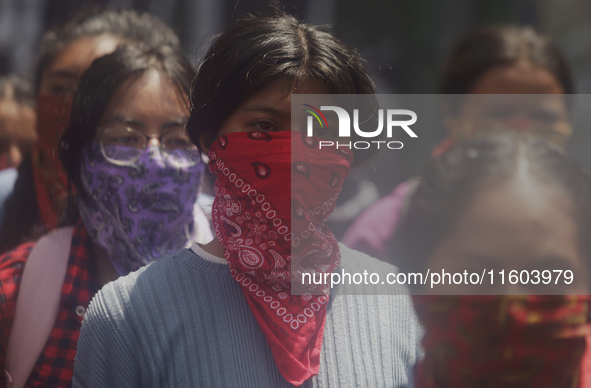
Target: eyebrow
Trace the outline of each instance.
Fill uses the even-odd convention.
[[[112,115],[105,120],[105,123],[116,123],[128,125],[134,128],[140,129],[144,128],[144,124],[142,121],[136,120],[126,116],[118,115]],[[184,117],[180,117],[162,125],[161,128],[166,129],[177,127],[185,127],[188,118]]]
[[[180,117],[176,119],[165,123],[162,127],[164,129],[176,127],[181,126],[183,127],[186,126],[188,119],[188,117],[180,118]]]
[[[75,80],[79,78],[79,72],[75,70],[71,69],[62,69],[58,70],[52,71],[51,70],[50,75],[64,78],[74,79]]]
[[[105,120],[106,123],[117,123],[122,124],[129,125],[135,128],[142,128],[145,126],[144,125],[141,121],[132,119],[132,118],[120,115],[112,115]]]
[[[255,103],[255,105],[244,107],[240,109],[240,111],[249,112],[261,112],[268,113],[273,115],[282,116],[286,116],[290,115],[290,112],[285,112],[287,111],[280,110],[264,105],[256,105]]]

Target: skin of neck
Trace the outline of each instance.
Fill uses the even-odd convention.
[[[97,276],[97,280],[100,286],[104,285],[121,277],[112,264],[106,252],[99,246],[93,242],[91,248],[91,254],[94,264]]]

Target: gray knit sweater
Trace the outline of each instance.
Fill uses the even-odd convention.
[[[232,279],[226,264],[198,248],[194,250],[184,249],[105,286],[95,297],[87,311],[78,345],[73,383],[73,387],[290,387],[277,368],[265,338],[247,304],[238,283]],[[421,331],[408,296],[333,295],[329,302],[323,341],[319,374],[304,383],[303,387],[405,387],[408,383],[412,367],[420,356],[419,346]],[[394,272],[395,268],[340,245],[343,265],[353,272],[357,267],[360,272],[374,268]]]

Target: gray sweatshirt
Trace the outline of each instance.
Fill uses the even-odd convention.
[[[161,259],[129,275],[107,285],[95,296],[85,316],[78,345],[73,382],[73,387],[292,387],[282,376],[276,366],[270,349],[263,334],[251,312],[239,285],[231,276],[223,259],[214,257],[195,245],[192,249],[182,249],[171,257]],[[419,361],[421,331],[408,296],[376,295],[339,295],[331,295],[328,307],[320,363],[319,374],[306,381],[303,387],[405,387],[409,382],[413,365]],[[341,245],[342,265],[350,272],[376,269],[381,272],[397,272],[396,268]]]

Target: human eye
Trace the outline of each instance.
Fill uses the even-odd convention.
[[[252,123],[251,126],[253,126],[257,130],[265,132],[266,131],[279,131],[279,130],[272,122],[265,120],[260,120],[262,121],[257,121]]]
[[[537,122],[553,123],[560,120],[560,115],[557,113],[549,110],[543,109],[534,109],[530,114],[532,120],[539,121]]]
[[[51,88],[51,92],[54,94],[68,94],[72,92],[70,89],[64,86],[60,85],[52,85]]]
[[[145,142],[145,138],[141,135],[134,132],[123,129],[112,129],[104,131],[101,137],[101,142],[106,145],[122,146],[138,148],[142,148]]]
[[[162,138],[162,142],[165,148],[172,149],[183,149],[192,148],[194,145],[187,136],[182,131],[177,132],[166,135]]]
[[[334,135],[335,133],[336,132],[327,127],[322,127],[318,128],[315,128],[314,131],[315,134],[320,137],[330,137]]]
[[[76,84],[73,82],[58,80],[51,80],[48,85],[50,93],[57,95],[66,95],[73,94],[75,90]]]
[[[134,145],[140,142],[137,136],[129,135],[122,135],[117,137],[113,138],[113,141],[123,145]]]

